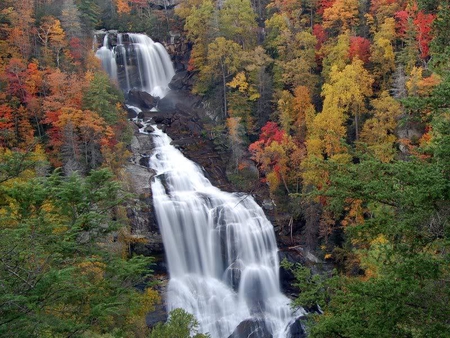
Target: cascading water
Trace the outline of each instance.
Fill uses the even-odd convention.
[[[168,85],[175,73],[174,72],[170,57],[165,49],[160,43],[156,43],[147,36],[143,34],[131,33],[120,33],[116,35],[106,34],[103,41],[103,46],[97,50],[96,55],[102,62],[103,67],[108,73],[113,80],[117,81],[121,89],[126,93],[132,89],[149,92],[152,96],[163,98],[168,89]]]
[[[287,298],[280,291],[279,282],[277,248],[273,228],[261,209],[251,196],[241,194],[224,192],[211,185],[197,165],[183,156],[181,152],[170,144],[171,140],[166,134],[157,129],[153,134],[155,149],[150,159],[150,165],[157,173],[152,184],[153,200],[155,210],[162,234],[168,262],[170,277],[167,302],[169,310],[180,307],[195,315],[203,332],[209,332],[213,338],[228,337],[239,323],[247,319],[263,322],[274,337],[289,337],[285,329],[294,318]]]
[[[273,227],[252,197],[244,194],[223,192],[211,185],[197,165],[183,156],[181,152],[171,145],[171,139],[155,126],[152,135],[155,149],[148,163],[156,172],[152,184],[153,204],[162,235],[168,263],[170,278],[167,293],[167,306],[169,311],[176,308],[182,308],[195,316],[199,323],[201,331],[210,334],[212,338],[228,338],[240,323],[247,322],[253,332],[264,332],[278,338],[290,337],[288,326],[295,318],[288,298],[280,292],[278,255]],[[155,96],[164,96],[167,85],[173,75],[173,68],[165,50],[161,51],[150,39],[141,35],[128,33],[130,43],[124,43],[124,34],[118,34],[118,45],[112,48],[107,35],[104,40],[103,46],[97,51],[97,55],[112,78],[117,80],[125,92],[134,87],[136,78],[143,79],[141,88]],[[139,114],[140,108],[128,106]],[[140,76],[129,75],[137,70]],[[124,65],[134,65],[137,69]],[[145,127],[139,130],[144,133]],[[148,41],[137,43],[133,41]]]

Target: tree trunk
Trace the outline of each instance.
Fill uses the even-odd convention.
[[[221,68],[222,66],[222,71],[223,89],[223,94],[224,112],[224,117],[226,118],[228,117],[227,108],[227,102],[226,85],[226,81],[225,66],[223,62],[222,61]]]

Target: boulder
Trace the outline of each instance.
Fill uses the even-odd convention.
[[[247,319],[240,323],[233,332],[228,338],[273,338],[273,336],[268,329],[266,324],[264,320],[260,319]]]
[[[307,336],[300,319],[302,318],[298,318],[293,324],[290,325],[288,332],[289,330],[289,338],[306,338]]]
[[[128,104],[140,107],[142,109],[150,109],[155,108],[158,102],[158,99],[146,92],[133,89],[128,92],[126,100]]]
[[[180,72],[176,73],[169,84],[169,88],[173,90],[189,90],[192,88],[193,84],[193,73],[186,71],[178,71]]]

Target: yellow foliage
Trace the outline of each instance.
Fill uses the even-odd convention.
[[[414,96],[418,95],[423,96],[429,95],[435,86],[439,85],[441,81],[440,76],[434,73],[430,76],[425,78],[423,76],[423,67],[413,67],[408,78],[406,85],[408,92],[409,96]]]
[[[78,269],[78,273],[79,273],[88,277],[93,283],[97,283],[103,280],[106,266],[106,264],[98,261],[85,261],[83,262],[82,262],[77,265]]]
[[[136,315],[142,317],[149,312],[153,311],[155,308],[155,304],[157,304],[161,302],[161,298],[157,291],[151,288],[146,288],[140,298],[140,306],[136,313]]]
[[[331,155],[329,160],[335,163],[340,164],[348,164],[351,162],[352,158],[352,157],[350,154],[346,153],[338,153],[338,154]]]
[[[347,200],[347,207],[345,208],[346,212],[346,213],[344,220],[340,223],[344,226],[353,225],[359,225],[364,223],[364,212],[367,210],[362,206],[363,202],[363,201],[359,199],[356,199],[352,200]]]
[[[228,86],[235,89],[237,88],[240,92],[245,93],[249,86],[248,82],[247,81],[246,76],[244,72],[240,72],[236,74],[232,80],[233,81],[228,82],[227,85]]]
[[[324,28],[336,28],[342,31],[351,28],[356,27],[358,23],[358,19],[359,9],[358,11],[359,4],[358,0],[336,0],[332,6],[326,9],[323,14],[324,24]]]
[[[269,172],[266,176],[266,180],[269,186],[270,191],[273,192],[278,188],[281,182],[278,175],[275,172],[271,171],[273,172]]]
[[[386,163],[393,160],[396,152],[394,146],[396,139],[395,133],[394,132],[397,125],[397,119],[401,112],[401,105],[385,91],[383,92],[379,98],[372,101],[372,105],[375,111],[374,116],[366,121],[361,132],[361,140],[367,144],[369,150],[380,160]]]
[[[387,86],[389,77],[388,74],[395,70],[395,54],[393,44],[396,37],[395,32],[395,22],[394,18],[387,18],[380,27],[379,31],[376,32],[374,36],[374,41],[371,47],[371,61],[375,66],[373,73],[376,78],[381,79],[384,87]]]

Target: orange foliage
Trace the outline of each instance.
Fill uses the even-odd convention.
[[[117,8],[117,13],[120,14],[129,14],[131,10],[131,9],[128,3],[128,0],[117,0],[116,4]]]
[[[323,24],[325,28],[335,28],[342,32],[346,30],[357,26],[358,20],[358,0],[336,0],[331,7],[325,9],[323,15],[324,22]]]

